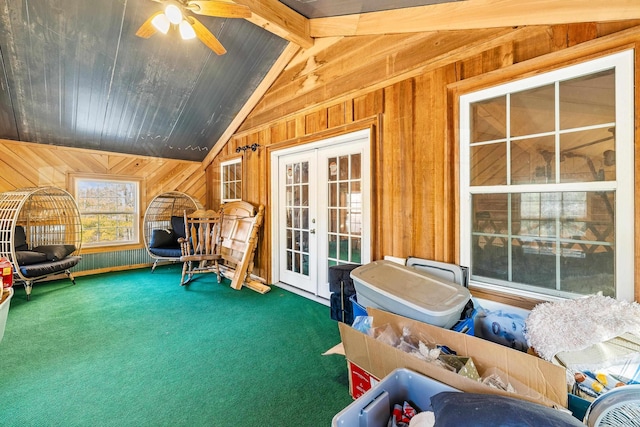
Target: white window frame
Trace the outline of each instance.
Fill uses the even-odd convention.
[[[225,172],[225,168],[231,165],[240,164],[241,168],[241,172],[244,165],[242,163],[242,158],[240,157],[235,159],[221,162],[220,167],[220,192],[221,204],[233,201],[237,201],[242,200],[242,197],[238,198],[225,198],[225,184],[232,182],[235,183],[240,181],[241,187],[241,195],[242,193],[242,172],[239,178],[233,181],[224,181]]]
[[[118,214],[122,213],[133,216],[132,233],[132,239],[128,240],[98,242],[90,243],[83,243],[83,247],[90,248],[134,245],[140,243],[140,214],[141,184],[139,179],[129,178],[120,178],[85,175],[72,177],[74,196],[79,205],[81,219],[84,214],[82,210],[81,200],[79,194],[79,189],[82,183],[90,182],[99,183],[111,182],[116,183],[133,184],[135,189],[135,204],[133,213],[127,212],[91,212],[86,214],[103,213],[107,213]]]
[[[593,182],[588,184],[588,191],[615,191],[615,240],[616,244],[615,277],[616,299],[634,301],[634,197],[634,50],[628,50],[578,64],[460,96],[460,261],[462,265],[471,265],[472,195],[486,193],[569,191],[585,191],[585,183],[534,184],[520,185],[482,186],[472,187],[470,181],[471,103],[550,84],[553,82],[576,78],[615,68],[616,130],[616,181]],[[486,290],[532,298],[551,300],[583,295],[558,292],[542,293],[479,282],[471,278],[471,285]]]

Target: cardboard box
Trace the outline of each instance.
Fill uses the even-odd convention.
[[[362,333],[348,325],[340,323],[339,327],[346,358],[352,363],[376,378],[383,378],[397,368],[407,368],[463,391],[478,393],[490,393],[519,398],[552,407],[568,407],[568,397],[565,373],[565,369],[534,356],[488,341],[468,335],[427,324],[373,308],[367,308],[369,315],[373,317],[373,327],[389,324],[400,337],[404,327],[409,327],[413,334],[423,334],[432,338],[440,345],[445,345],[456,351],[458,355],[471,357],[481,377],[492,368],[496,368],[520,384],[515,393],[509,392],[490,387],[420,359]]]
[[[357,399],[377,384],[380,380],[372,375],[368,372],[360,367],[348,361],[349,383],[349,391],[351,396],[355,399]]]

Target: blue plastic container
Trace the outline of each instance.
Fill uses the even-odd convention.
[[[475,335],[474,325],[475,319],[475,315],[477,314],[477,310],[474,309],[470,317],[460,320],[450,329],[452,330],[473,336]]]
[[[361,305],[357,302],[357,297],[355,294],[351,296],[350,295],[349,299],[352,305],[352,310],[354,319],[359,316],[368,316],[367,311],[365,307]]]

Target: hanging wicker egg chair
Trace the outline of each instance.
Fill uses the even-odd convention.
[[[180,246],[178,239],[185,236],[184,215],[185,211],[189,214],[199,209],[204,209],[201,203],[193,197],[185,193],[176,191],[172,191],[158,194],[149,204],[144,216],[143,227],[144,242],[149,255],[155,260],[152,269],[152,273],[159,262],[179,262],[181,254]]]
[[[55,187],[33,187],[0,193],[0,256],[8,259],[12,263],[14,282],[24,284],[28,300],[34,283],[64,272],[75,285],[75,281],[69,270],[79,263],[81,259],[79,255],[82,242],[82,226],[78,207],[72,195],[63,189]]]

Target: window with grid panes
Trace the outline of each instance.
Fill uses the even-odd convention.
[[[472,93],[460,97],[460,149],[461,263],[470,266],[472,284],[490,289],[540,297],[574,297],[598,292],[621,299],[633,300],[634,146],[633,52],[627,51]]]
[[[110,179],[74,177],[75,195],[81,217],[83,231],[82,235],[83,247],[119,245],[139,243],[139,181]]]
[[[242,163],[240,158],[239,158],[221,164],[221,203],[240,200],[242,199]]]
[[[329,197],[327,205],[329,222],[328,229],[328,266],[352,263],[358,264],[361,262],[362,222],[362,156],[360,152],[347,155],[328,158],[328,193]]]

